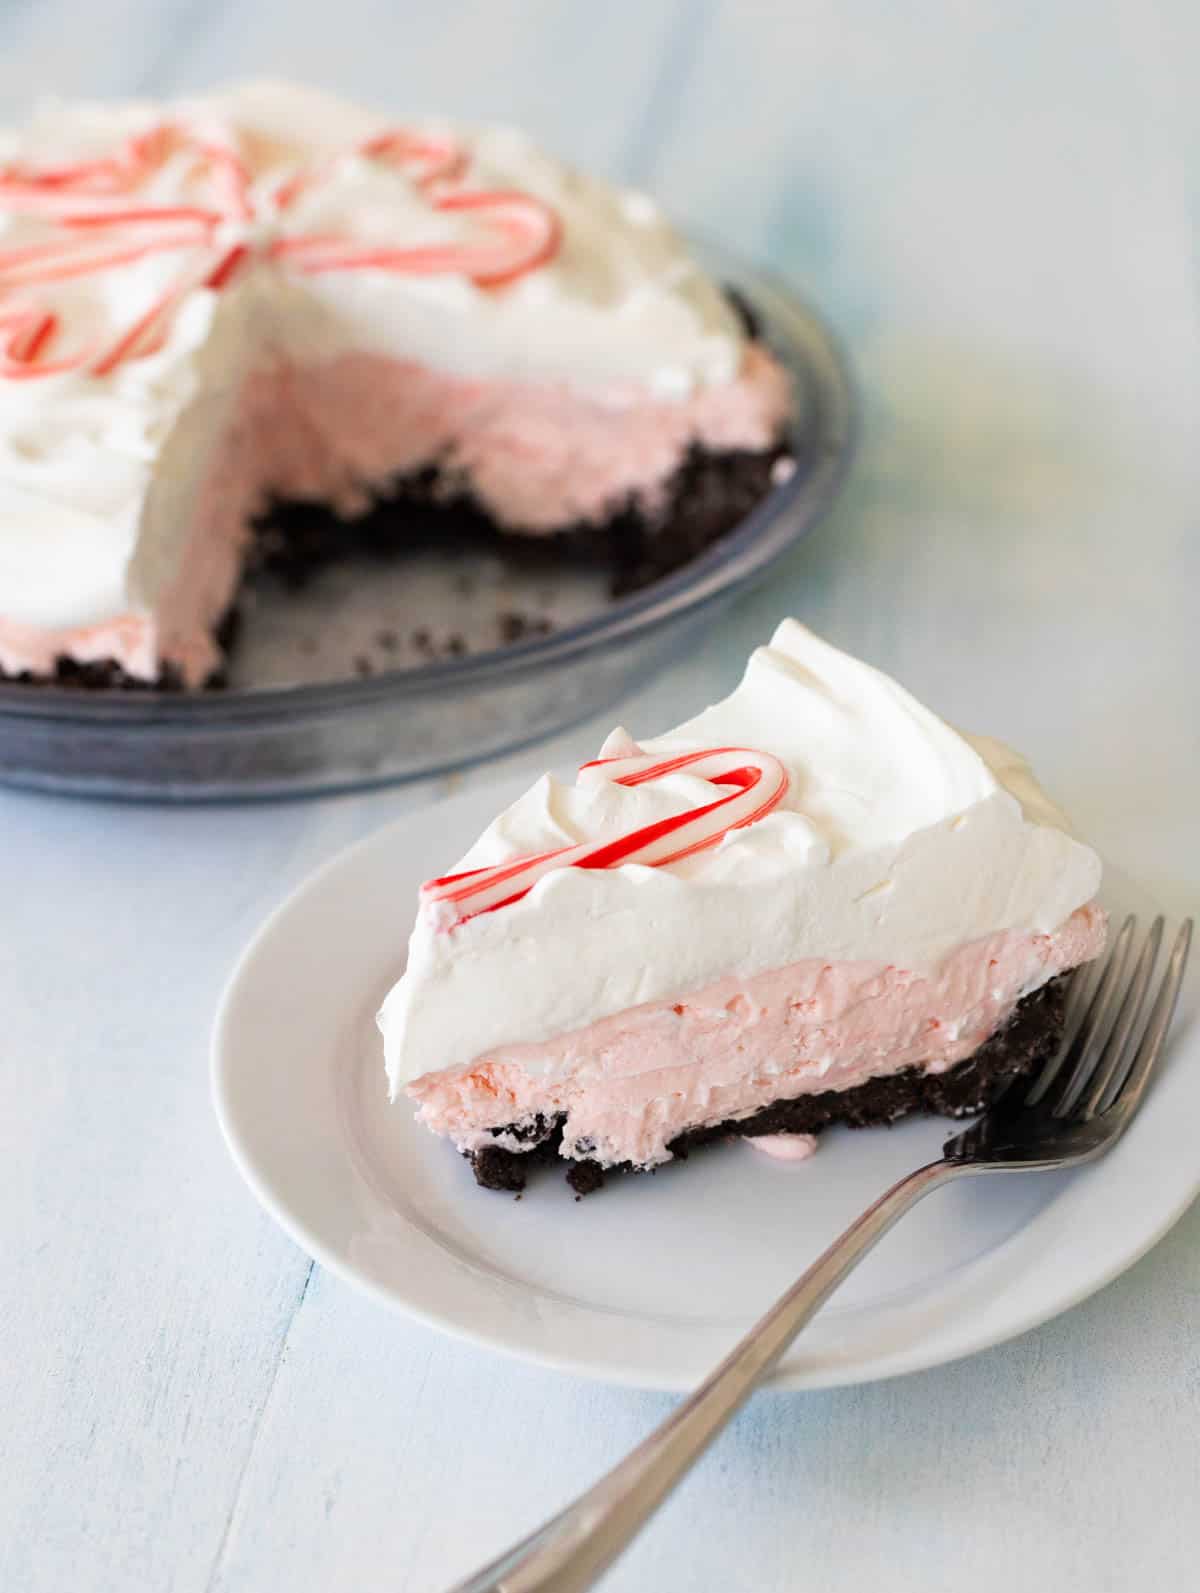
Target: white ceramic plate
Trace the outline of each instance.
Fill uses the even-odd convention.
[[[557,1169],[546,1169],[520,1200],[476,1188],[467,1162],[415,1124],[405,1103],[388,1107],[373,1013],[403,964],[410,906],[421,881],[466,845],[517,788],[476,790],[388,827],[324,867],[272,916],[246,951],[225,993],[214,1032],[215,1107],[235,1161],[262,1204],[301,1247],[334,1273],[388,1305],[482,1345],[578,1374],[660,1389],[688,1389],[715,1364],[743,1330],[861,1209],[899,1175],[937,1154],[948,1128],[941,1120],[910,1120],[890,1130],[829,1132],[808,1163],[778,1164],[736,1140],[647,1177],[613,1177],[599,1195],[575,1202]],[[1194,1035],[1177,1033],[1168,1063],[1132,1132],[1101,1164],[1074,1173],[963,1181],[928,1198],[861,1266],[783,1359],[775,1384],[793,1388],[847,1384],[924,1368],[992,1345],[1062,1312],[1126,1269],[1169,1229],[1200,1189],[1195,1137],[1200,1090]],[[1109,887],[1112,908],[1153,909],[1119,877]]]

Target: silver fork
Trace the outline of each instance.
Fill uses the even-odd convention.
[[[962,1175],[1072,1167],[1101,1156],[1121,1137],[1136,1114],[1161,1053],[1179,993],[1191,941],[1192,919],[1183,922],[1148,1012],[1146,999],[1163,932],[1163,918],[1156,919],[1134,959],[1135,921],[1127,917],[1105,962],[1076,973],[1069,990],[1063,1042],[1034,1082],[1020,1080],[970,1128],[946,1142],[942,1157],[901,1179],[853,1223],[762,1318],[688,1400],[623,1461],[565,1510],[456,1588],[452,1593],[576,1593],[593,1585],[774,1366],[802,1328],[881,1237],[926,1194]]]

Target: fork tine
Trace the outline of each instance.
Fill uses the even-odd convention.
[[[1118,1104],[1126,1122],[1136,1112],[1153,1070],[1160,1056],[1177,1002],[1189,954],[1194,922],[1189,918],[1183,922],[1176,938],[1154,1005],[1131,1067],[1117,1088],[1113,1104]]]
[[[1112,1033],[1086,1099],[1078,1114],[1082,1120],[1089,1120],[1103,1107],[1111,1105],[1120,1081],[1127,1070],[1126,1056],[1131,1035],[1142,1011],[1150,979],[1158,956],[1165,920],[1160,914],[1153,922],[1138,958],[1116,1026]]]
[[[1064,1012],[1064,1035],[1073,1036],[1089,1004],[1096,985],[1107,960],[1096,960],[1076,969],[1069,983]]]
[[[1080,1029],[1084,1016],[1090,1008],[1097,984],[1111,960],[1112,947],[1104,959],[1096,959],[1075,969],[1071,975],[1066,998],[1062,1031],[1059,1043],[1055,1051],[1024,1097],[1024,1105],[1035,1106],[1043,1097],[1059,1073]],[[1015,1088],[1020,1088],[1020,1080]]]
[[[1118,1015],[1125,990],[1125,973],[1136,927],[1136,917],[1128,915],[1115,942],[1112,956],[1077,1039],[1075,1064],[1066,1084],[1050,1108],[1057,1116],[1069,1116],[1101,1061],[1108,1039]]]
[[[1068,1010],[1074,1007],[1071,1024],[1064,1023],[1064,1034],[1062,1042],[1025,1097],[1025,1105],[1031,1107],[1042,1101],[1070,1058],[1072,1064],[1067,1089],[1078,1078],[1080,1046],[1084,1047],[1115,983],[1136,923],[1134,915],[1128,915],[1110,951],[1098,980],[1088,976],[1089,993],[1086,1002],[1082,993],[1074,1003],[1068,1000]]]

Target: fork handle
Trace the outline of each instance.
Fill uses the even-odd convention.
[[[690,1397],[616,1467],[558,1515],[455,1588],[451,1593],[577,1593],[593,1585],[733,1416],[828,1297],[898,1219],[930,1191],[966,1169],[939,1159],[900,1180],[846,1229],[750,1331]]]

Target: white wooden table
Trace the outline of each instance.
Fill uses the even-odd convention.
[[[893,5],[884,0],[407,1],[317,0],[12,0],[0,9],[0,110],[15,114],[36,91],[169,92],[252,71],[299,75],[394,106],[519,119],[580,160],[651,185],[673,209],[787,273],[827,308],[856,361],[866,410],[865,444],[851,490],[827,525],[683,664],[619,709],[632,730],[657,727],[725,690],[748,647],[788,610],[893,671],[954,720],[1007,737],[1027,752],[1087,834],[1177,910],[1200,901],[1197,485],[1200,115],[1193,89],[1200,31],[1187,0]],[[121,808],[0,794],[0,1587],[8,1593],[434,1592],[566,1500],[665,1413],[664,1398],[586,1385],[493,1358],[384,1313],[318,1271],[259,1213],[224,1154],[209,1110],[206,1053],[210,1014],[227,969],[264,912],[338,847],[458,781],[370,796],[236,810]],[[1196,1586],[1200,1210],[1102,1295],[1045,1328],[972,1361],[890,1384],[816,1395],[763,1397],[744,1414],[606,1584],[615,1590],[1113,1590]],[[504,766],[529,768],[595,749],[607,720]]]

